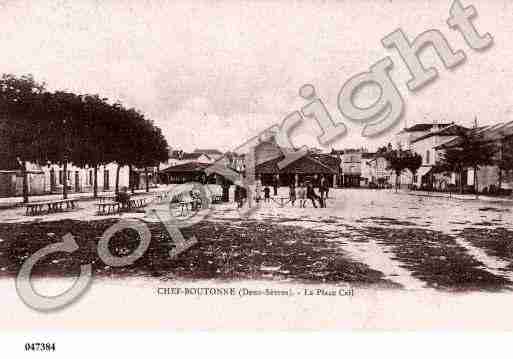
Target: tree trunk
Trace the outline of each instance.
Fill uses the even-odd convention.
[[[145,171],[146,187],[146,192],[149,192],[149,178],[148,169],[149,168],[145,167]]]
[[[499,167],[498,170],[498,190],[499,194],[501,193],[502,183],[503,176],[502,175],[502,168]]]
[[[23,198],[23,203],[28,203],[29,200],[28,181],[27,165],[26,161],[22,161],[22,170],[23,186],[22,190]]]
[[[119,179],[121,166],[122,165],[118,164],[116,172],[116,176],[115,189],[115,193],[118,194],[119,192]]]
[[[479,194],[478,178],[477,174],[478,168],[478,166],[475,166],[474,169],[474,174],[473,172],[474,178],[474,186],[476,197],[477,198]]]
[[[132,166],[133,165],[129,164],[129,186],[132,194],[134,194],[134,184],[133,171]]]
[[[459,172],[459,190],[460,194],[463,194],[463,169],[460,169]]]
[[[96,164],[94,167],[94,172],[93,189],[93,197],[96,198],[98,197],[98,183],[97,172],[98,168]]]
[[[68,197],[68,175],[67,171],[68,173],[67,167],[68,169],[68,165],[67,161],[64,161],[63,166],[63,199],[67,199]]]

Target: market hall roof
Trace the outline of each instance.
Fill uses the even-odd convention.
[[[283,160],[285,156],[278,157],[257,165],[255,171],[258,174],[277,174],[281,173],[294,174],[338,174],[339,170],[340,160],[332,157],[328,160],[327,156],[321,156],[308,154],[289,164],[285,167],[280,169],[278,163]]]

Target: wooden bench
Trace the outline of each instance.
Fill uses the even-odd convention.
[[[222,195],[217,194],[213,194],[215,195],[212,195],[211,200],[213,204],[220,203],[221,203],[222,199]]]
[[[120,202],[112,201],[106,201],[98,203],[97,202],[98,210],[97,215],[102,215],[115,214],[120,212],[121,208],[121,204]]]
[[[98,198],[99,202],[102,202],[115,201],[116,196],[114,195],[99,195],[101,196],[97,196],[97,200]]]
[[[172,199],[172,193],[171,191],[168,191],[164,192],[157,193],[155,197],[157,198],[159,202]]]
[[[147,197],[143,197],[139,198],[135,197],[136,198],[131,198],[128,202],[128,209],[139,208],[141,208],[147,205],[147,201],[150,199]]]
[[[50,213],[63,212],[65,208],[67,210],[76,208],[76,203],[77,199],[62,199],[58,200],[39,202],[34,202],[26,204],[26,215],[40,215],[45,213],[50,214]]]

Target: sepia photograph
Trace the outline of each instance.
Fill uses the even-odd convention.
[[[2,332],[60,331],[352,331],[508,331],[513,329],[513,172],[513,3],[509,0],[374,0],[188,1],[132,0],[26,1],[0,1],[0,229],[0,293],[3,305]],[[59,352],[57,339],[34,340],[26,338],[17,352]]]

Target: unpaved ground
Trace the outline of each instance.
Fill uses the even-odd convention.
[[[185,237],[195,236],[199,243],[173,260],[169,259],[168,251],[174,246],[164,226],[146,213],[132,213],[106,219],[89,214],[80,221],[80,211],[70,214],[61,214],[62,218],[41,221],[32,218],[27,222],[18,217],[10,223],[0,223],[0,273],[5,277],[13,277],[26,258],[45,245],[59,241],[67,233],[73,233],[80,247],[72,256],[56,253],[39,262],[34,271],[37,276],[76,276],[79,264],[92,263],[95,275],[99,277],[149,277],[165,280],[254,280],[291,281],[297,283],[349,283],[354,286],[453,291],[488,291],[509,290],[512,284],[513,254],[513,216],[507,202],[489,202],[420,197],[390,191],[348,190],[331,190],[327,209],[283,207],[274,202],[264,204],[248,218],[243,218],[233,204],[216,205],[206,218],[183,230]],[[96,248],[98,240],[107,228],[122,217],[138,218],[147,222],[152,234],[151,244],[144,256],[131,266],[116,268],[107,267],[98,256]],[[111,252],[117,255],[125,255],[135,249],[138,243],[136,232],[127,230],[117,234],[111,241]],[[162,212],[168,210],[164,204],[158,210]]]

